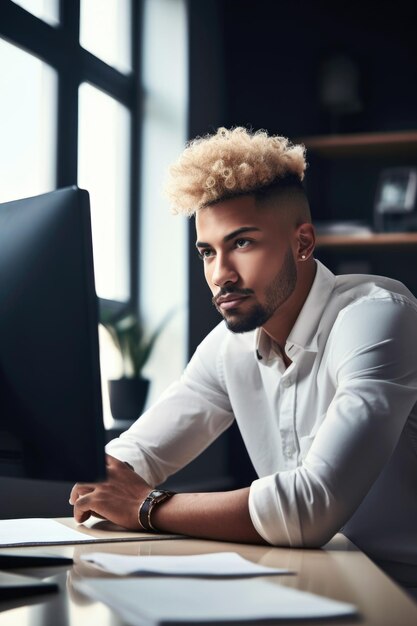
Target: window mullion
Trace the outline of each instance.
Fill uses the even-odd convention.
[[[31,53],[55,68],[59,69],[61,55],[56,53],[59,48],[60,36],[60,29],[51,26],[40,19],[32,15],[21,7],[10,0],[2,0],[0,3],[0,35],[5,39]]]
[[[78,94],[79,80],[77,74],[66,68],[60,72],[58,80],[58,109],[57,132],[57,188],[77,184],[77,176],[78,158],[77,154],[78,120]]]
[[[77,184],[77,174],[78,158],[77,154],[78,132],[78,90],[80,82],[80,57],[79,34],[80,4],[79,0],[61,0],[60,7],[61,32],[66,44],[64,57],[60,69],[58,81],[58,109],[57,132],[57,188]]]
[[[139,252],[140,230],[140,222],[141,154],[143,101],[142,90],[142,50],[143,4],[142,0],[136,2],[132,0],[132,68],[133,72],[132,83],[133,94],[132,111],[132,130],[130,142],[131,160],[130,178],[131,182],[130,191],[130,222],[131,226],[130,235],[130,291],[133,306],[139,311],[140,277],[140,257]]]
[[[65,32],[67,39],[71,40],[73,45],[79,45],[80,14],[80,0],[60,0],[60,20],[62,28]]]
[[[86,81],[99,88],[122,103],[130,109],[132,105],[134,97],[134,80],[131,75],[127,76],[102,61],[81,47],[79,49],[81,72],[81,77],[80,82]]]

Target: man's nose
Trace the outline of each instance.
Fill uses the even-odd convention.
[[[236,283],[238,279],[237,273],[234,267],[230,262],[226,256],[218,254],[216,257],[214,271],[213,270],[212,280],[215,285],[219,287],[223,286],[227,283]]]

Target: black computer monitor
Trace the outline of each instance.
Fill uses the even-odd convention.
[[[88,192],[71,187],[38,196],[0,205],[0,475],[59,481],[93,481],[105,478],[104,439],[99,361],[97,299],[95,291]]]

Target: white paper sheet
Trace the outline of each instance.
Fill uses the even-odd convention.
[[[313,619],[351,615],[356,613],[356,609],[353,605],[332,600],[265,581],[251,579],[226,581],[179,578],[129,578],[125,579],[82,579],[73,583],[76,590],[95,600],[102,601],[118,613],[125,621],[133,626],[153,626],[175,622],[180,623],[192,623],[218,621],[258,621],[264,619]]]
[[[32,518],[28,519],[16,519],[0,520],[0,547],[51,545],[86,543],[111,543],[145,541],[153,541],[171,539],[184,539],[184,536],[178,535],[129,532],[104,520],[99,520],[92,518],[80,527],[86,530],[97,531],[97,536],[77,531],[58,521],[45,518]]]
[[[234,552],[229,552],[181,556],[130,556],[97,552],[84,555],[80,558],[104,571],[119,575],[140,574],[149,574],[189,576],[207,576],[211,577],[228,576],[252,576],[282,574],[290,573],[289,570],[278,568],[267,567],[250,562]]]
[[[75,543],[91,541],[91,537],[70,528],[54,520],[43,518],[30,518],[28,519],[14,519],[0,520],[0,547],[7,547],[11,546],[62,543]]]

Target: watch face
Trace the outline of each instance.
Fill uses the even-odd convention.
[[[152,492],[152,496],[155,498],[158,498],[163,495],[164,495],[164,492],[159,490],[155,490]]]

